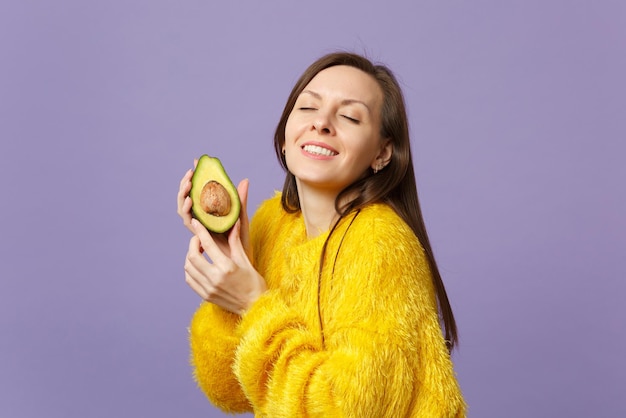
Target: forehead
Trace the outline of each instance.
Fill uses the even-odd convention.
[[[361,101],[373,106],[378,106],[382,103],[383,93],[381,88],[376,80],[368,74],[356,68],[349,66],[341,65],[331,67],[320,71],[309,83],[304,90],[312,91],[324,97],[341,99],[342,100],[356,100]]]

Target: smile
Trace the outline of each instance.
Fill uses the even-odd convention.
[[[303,148],[304,151],[311,154],[323,156],[332,156],[337,155],[337,153],[326,148],[320,147],[322,146],[312,145],[305,145]]]

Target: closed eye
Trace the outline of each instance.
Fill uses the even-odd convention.
[[[345,115],[343,115],[341,116],[348,120],[356,124],[359,124],[360,122],[359,120],[352,117]]]
[[[299,110],[308,111],[312,110],[316,110],[316,108],[310,107],[300,107]]]

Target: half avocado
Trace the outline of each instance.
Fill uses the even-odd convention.
[[[200,157],[191,180],[192,184],[190,195],[192,202],[191,214],[210,231],[220,233],[228,231],[236,222],[239,217],[241,205],[238,193],[236,188],[226,173],[219,159],[205,154]]]

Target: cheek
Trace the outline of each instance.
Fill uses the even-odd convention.
[[[294,119],[290,116],[287,121],[287,122],[285,126],[285,142],[287,146],[293,143],[293,142],[297,136],[298,132],[298,125]]]
[[[352,150],[356,158],[360,160],[369,160],[374,158],[378,151],[380,145],[380,141],[376,136],[366,134],[358,137],[358,140],[353,141],[351,145]]]

